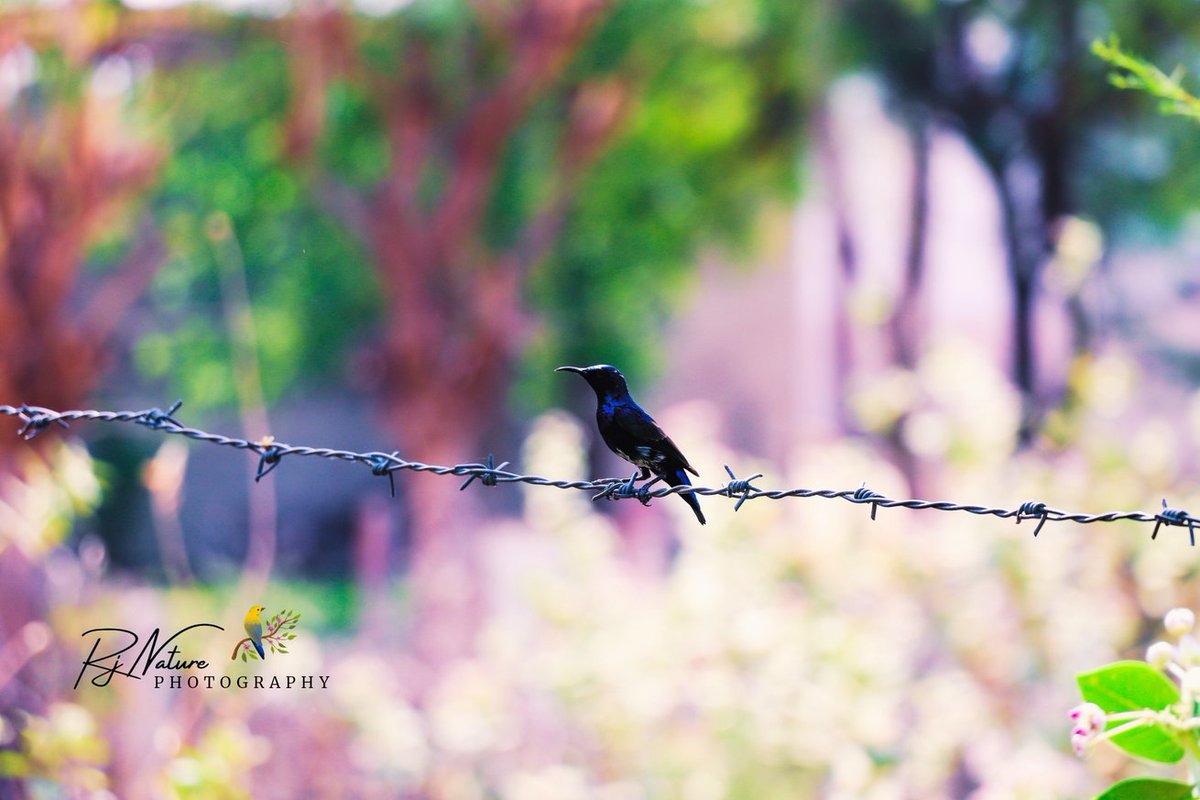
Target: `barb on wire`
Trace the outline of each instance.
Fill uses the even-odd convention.
[[[763,477],[763,473],[757,473],[745,479],[738,479],[730,467],[725,465],[726,472],[729,476],[730,480],[725,489],[726,496],[731,497],[739,494],[739,498],[734,508],[735,512],[749,499],[760,490],[752,485],[753,480]]]
[[[1164,497],[1162,501],[1162,511],[1155,518],[1155,526],[1151,538],[1155,539],[1162,524],[1184,526],[1188,527],[1191,546],[1195,546],[1195,537],[1194,524],[1197,520],[1189,515],[1187,511],[1180,509],[1169,508]]]
[[[507,461],[503,462],[497,467],[494,463],[494,456],[490,453],[487,460],[486,470],[479,472],[473,472],[460,486],[460,491],[465,490],[473,482],[478,478],[484,486],[495,486],[497,482],[497,475],[510,463]]]
[[[390,454],[376,454],[375,458],[371,460],[370,464],[373,474],[377,476],[387,476],[389,481],[390,494],[393,499],[396,495],[393,465],[401,461],[397,452],[394,451]],[[460,489],[465,488],[465,483]]]
[[[0,416],[17,417],[22,423],[17,435],[30,441],[54,424],[68,429],[70,422],[81,420],[137,424],[165,434],[179,435],[198,441],[251,452],[259,458],[256,482],[275,470],[286,456],[316,457],[365,464],[375,476],[388,476],[392,496],[396,496],[394,474],[400,470],[466,477],[459,490],[466,490],[477,478],[484,487],[513,482],[593,493],[592,500],[636,499],[648,506],[651,500],[675,494],[690,494],[736,498],[735,512],[749,500],[817,497],[870,505],[873,521],[879,508],[901,508],[966,513],[1014,520],[1037,519],[1033,534],[1036,538],[1047,522],[1104,523],[1123,521],[1154,525],[1150,538],[1155,540],[1162,526],[1188,528],[1190,543],[1195,546],[1195,528],[1200,519],[1182,509],[1169,507],[1164,498],[1161,510],[1154,515],[1130,510],[1091,514],[1067,512],[1055,509],[1040,501],[1027,501],[1014,509],[919,499],[891,499],[866,487],[865,483],[856,489],[841,490],[801,488],[766,490],[752,484],[765,476],[760,472],[740,480],[728,465],[724,466],[730,480],[719,488],[686,485],[651,488],[661,480],[657,477],[637,486],[639,471],[630,477],[589,480],[559,480],[509,471],[507,460],[496,466],[493,454],[485,462],[443,466],[404,459],[396,452],[364,452],[282,444],[269,435],[255,442],[184,426],[174,417],[183,403],[179,400],[165,411],[155,408],[138,411],[71,410],[61,412],[42,407],[0,405]]]

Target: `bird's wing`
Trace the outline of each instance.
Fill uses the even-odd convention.
[[[669,460],[676,461],[680,466],[698,477],[699,473],[690,464],[678,448],[647,412],[635,405],[621,405],[614,408],[613,421],[623,432],[636,441],[657,447]]]
[[[257,639],[262,637],[262,626],[261,622],[255,622],[253,623],[246,623],[244,627],[251,638]]]

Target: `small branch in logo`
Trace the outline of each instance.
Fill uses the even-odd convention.
[[[261,612],[266,609],[260,606],[253,606],[246,615],[245,624],[248,635],[236,644],[231,655],[231,660],[236,660],[240,652],[243,661],[265,657],[265,649],[269,648],[272,653],[288,653],[287,644],[297,636],[294,631],[301,617],[300,612],[285,610],[273,616],[264,627],[262,623]]]

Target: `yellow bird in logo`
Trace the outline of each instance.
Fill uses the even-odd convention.
[[[246,632],[258,653],[259,657],[265,660],[265,652],[261,641],[262,639],[263,627],[260,615],[266,608],[260,605],[255,605],[250,608],[246,614],[244,620],[244,628]]]

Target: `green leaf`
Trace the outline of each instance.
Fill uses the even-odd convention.
[[[1147,778],[1132,778],[1116,783],[1096,798],[1096,800],[1191,800],[1192,796],[1191,788],[1188,784],[1175,781]]]
[[[244,662],[248,661],[247,660],[247,655],[245,651],[243,651],[241,655],[241,660]]]
[[[1077,681],[1084,700],[1094,703],[1108,714],[1146,709],[1158,711],[1180,702],[1179,690],[1160,672],[1142,661],[1121,661],[1078,675]],[[1153,724],[1116,735],[1111,741],[1129,754],[1152,761],[1171,763],[1179,761],[1184,755],[1182,748],[1160,724]],[[1123,724],[1110,722],[1108,728]]]

